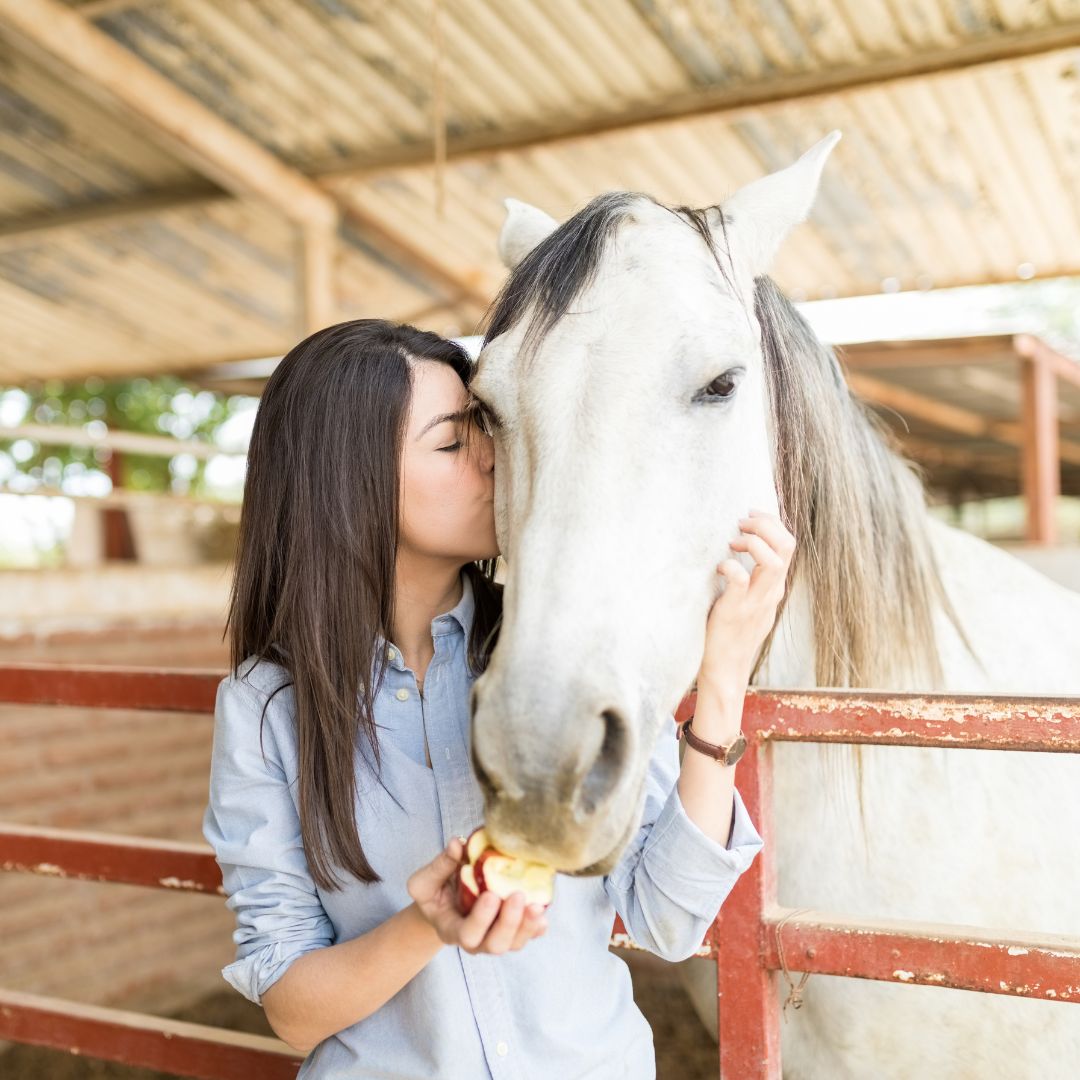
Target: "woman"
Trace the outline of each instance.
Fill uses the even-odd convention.
[[[502,587],[494,582],[493,444],[468,388],[472,364],[462,348],[435,335],[377,320],[353,320],[318,331],[289,351],[266,384],[253,428],[228,622],[232,672],[219,684],[205,837],[215,850],[236,924],[237,959],[222,970],[227,981],[264,1010],[272,1027],[289,1045],[308,1053],[300,1077],[655,1077],[651,1028],[633,1002],[629,968],[607,947],[616,910],[637,943],[675,961],[698,945],[731,887],[762,844],[733,785],[734,768],[690,749],[681,768],[674,729],[659,738],[650,762],[640,828],[611,875],[559,878],[548,911],[524,911],[521,893],[504,900],[485,892],[466,918],[457,913],[452,878],[463,857],[461,838],[482,822],[483,802],[470,765],[469,691],[496,642]],[[728,586],[709,614],[694,730],[704,740],[728,744],[737,733],[752,662],[776,615],[794,542],[777,518],[756,513],[732,546],[757,560],[752,577],[734,558],[719,565]]]

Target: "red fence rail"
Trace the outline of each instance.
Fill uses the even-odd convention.
[[[1080,939],[891,920],[855,920],[834,914],[779,908],[772,849],[772,745],[780,740],[1080,752],[1080,698],[1030,698],[968,695],[877,694],[851,691],[749,692],[742,721],[750,746],[739,767],[738,786],[766,846],[736,885],[697,955],[717,957],[721,1072],[729,1080],[777,1080],[781,1076],[779,1018],[773,982],[782,949],[789,971],[862,977],[1068,1001],[1080,1000]],[[303,1056],[279,1040],[0,989],[0,1037],[208,1080],[295,1078]],[[223,894],[219,868],[209,847],[150,839],[0,824],[0,870],[140,885],[218,896]],[[0,665],[0,702],[211,713],[222,672],[23,664]],[[615,917],[612,945],[633,947],[620,918]],[[694,708],[693,694],[682,701],[675,718],[683,720]]]
[[[783,908],[778,905],[773,845],[772,749],[780,741],[827,742],[1080,753],[1080,698],[902,694],[830,691],[748,693],[742,723],[750,745],[738,768],[737,785],[766,845],[734,887],[710,933],[717,954],[721,1074],[728,1080],[779,1080],[781,1073],[779,1017],[774,981],[782,949],[788,971],[850,976],[1066,1001],[1080,1001],[1080,939],[897,920],[856,920],[837,914]]]

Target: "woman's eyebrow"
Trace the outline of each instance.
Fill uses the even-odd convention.
[[[440,414],[430,419],[413,441],[417,441],[431,429],[441,423],[449,421],[459,421],[465,418],[466,413],[463,409],[456,412]]]

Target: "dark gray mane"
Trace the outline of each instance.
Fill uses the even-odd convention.
[[[533,345],[565,315],[573,302],[594,279],[609,240],[638,203],[646,201],[670,211],[697,231],[711,251],[717,257],[706,215],[711,210],[719,211],[721,223],[726,222],[718,206],[697,209],[686,207],[669,207],[647,194],[630,191],[613,191],[596,196],[583,208],[560,225],[522,260],[512,272],[482,320],[485,344],[514,327],[531,308],[533,313],[526,330],[522,351],[527,355]]]

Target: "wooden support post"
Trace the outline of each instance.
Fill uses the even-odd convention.
[[[1021,355],[1022,407],[1021,411],[1022,441],[1022,482],[1027,514],[1026,539],[1032,543],[1048,545],[1057,543],[1056,507],[1060,490],[1060,455],[1057,407],[1057,385],[1055,373],[1039,354]]]
[[[102,552],[104,560],[137,561],[137,555],[128,510],[122,506],[111,506],[101,509],[101,525],[103,532]],[[114,490],[122,489],[122,457],[118,451],[113,450],[108,460],[107,468]]]
[[[337,230],[318,227],[302,227],[297,230],[296,251],[296,310],[297,332],[301,338],[338,321],[335,285],[335,264],[337,248]]]

